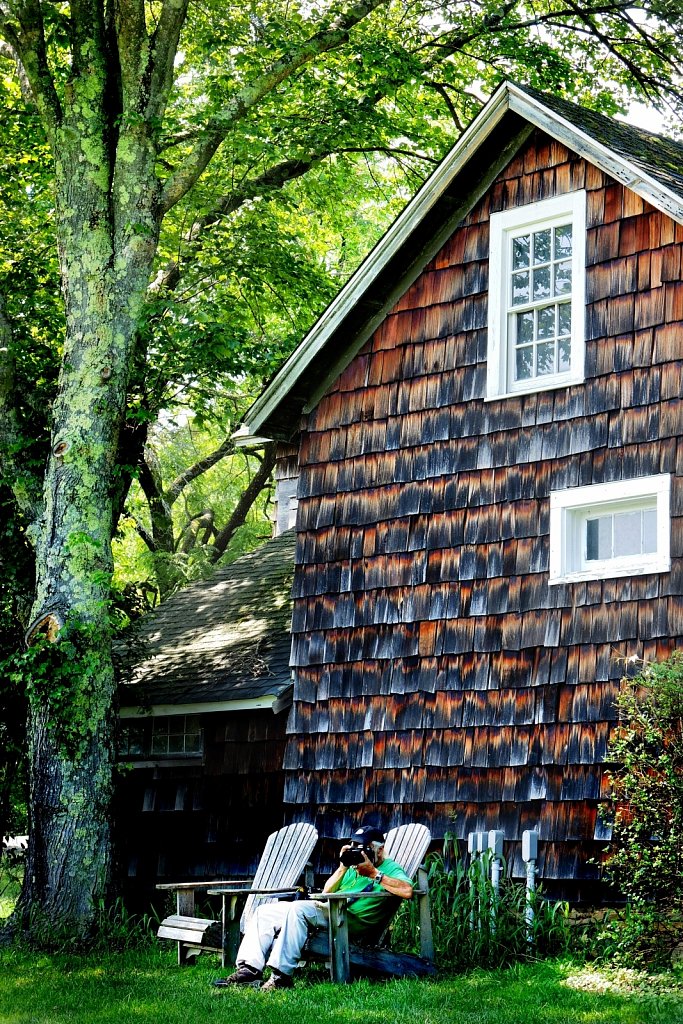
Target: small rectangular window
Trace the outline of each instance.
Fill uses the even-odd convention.
[[[585,243],[585,192],[581,191],[491,215],[490,227],[489,336],[487,398],[566,385],[583,380]]]
[[[550,492],[550,584],[557,583],[668,571],[670,567],[670,475],[662,475],[647,477]]]
[[[200,715],[176,715],[134,719],[124,719],[121,723],[119,739],[119,758],[131,760],[200,756],[203,752],[203,734]]]
[[[137,720],[127,720],[121,723],[121,727],[119,739],[119,756],[125,758],[125,757],[134,758],[143,756],[146,751],[146,732],[144,722]]]
[[[202,736],[199,717],[195,715],[160,717],[153,719],[151,751],[153,755],[164,756],[198,754],[202,752]]]

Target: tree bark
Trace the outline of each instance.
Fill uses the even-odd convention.
[[[116,460],[138,323],[158,238],[158,184],[153,170],[156,154],[149,125],[141,118],[121,118],[114,108],[127,75],[117,72],[104,22],[86,22],[90,7],[74,28],[74,65],[78,72],[70,85],[70,103],[54,128],[58,239],[66,317],[66,336],[43,493],[44,508],[36,550],[36,595],[26,641],[57,641],[38,645],[35,677],[29,693],[30,848],[21,908],[29,931],[42,938],[47,926],[83,938],[93,925],[98,905],[107,893],[110,869],[110,828],[108,810],[112,786],[114,682],[108,604],[112,565],[111,542],[116,486]]]

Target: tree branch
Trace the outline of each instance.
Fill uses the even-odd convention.
[[[127,113],[141,113],[146,78],[148,78],[149,44],[145,20],[145,7],[144,0],[117,0],[114,6],[114,20],[118,50],[121,81],[123,96],[123,110]]]
[[[199,245],[204,231],[217,223],[224,217],[236,211],[247,201],[266,192],[278,189],[287,183],[301,177],[324,159],[334,154],[353,153],[381,153],[391,156],[404,156],[438,165],[439,160],[405,148],[386,146],[344,147],[332,150],[325,149],[301,158],[280,161],[241,187],[217,199],[212,208],[194,221],[190,229],[185,233],[184,240],[187,244]],[[173,290],[180,280],[181,272],[177,260],[170,260],[157,274],[149,289],[150,294],[155,295],[164,290]]]
[[[132,518],[135,525],[135,530],[144,542],[150,552],[155,554],[157,551],[157,546],[153,536],[143,523],[135,516],[131,515]]]
[[[230,518],[224,527],[218,533],[210,550],[210,558],[213,563],[217,562],[224,553],[232,537],[238,528],[243,524],[252,505],[266,484],[272,472],[276,459],[276,446],[272,442],[264,447],[264,458],[258,470],[241,496]]]
[[[652,76],[646,73],[620,49],[613,44],[609,38],[590,17],[593,12],[589,10],[584,11],[580,5],[568,0],[568,4],[578,19],[582,21],[602,44],[616,59],[620,61],[642,88],[646,97],[650,98],[653,91],[658,93],[660,85]]]
[[[327,27],[322,28],[292,53],[274,62],[269,69],[254,82],[241,88],[220,114],[210,119],[200,136],[195,148],[183,164],[167,181],[162,193],[161,212],[165,214],[182,199],[193,186],[206,168],[231,127],[241,119],[265,97],[300,68],[322,54],[338,47],[347,41],[351,29],[388,0],[361,0],[339,16]]]
[[[22,97],[27,105],[36,106],[36,101],[26,71],[15,49],[9,43],[0,38],[0,57],[4,57],[13,61],[15,65],[19,82]]]
[[[442,98],[459,133],[462,133],[464,129],[456,108],[449,95],[446,83],[436,82],[426,82],[427,86],[435,90]]]
[[[163,499],[170,508],[188,484],[206,472],[229,454],[235,452],[234,444],[231,438],[227,437],[217,449],[206,457],[198,461],[178,476],[164,492]]]
[[[286,183],[304,175],[317,163],[330,154],[326,151],[306,158],[282,161],[271,167],[239,189],[218,198],[211,209],[200,218],[196,219],[183,238],[187,244],[198,244],[205,229],[219,222],[221,218],[237,210],[247,201],[264,192],[280,188]],[[163,290],[173,290],[180,280],[180,268],[177,260],[170,260],[157,274],[149,289],[151,295],[159,294]]]
[[[52,75],[49,68],[41,6],[39,0],[26,0],[13,17],[4,4],[0,9],[0,34],[17,55],[24,70],[50,142],[54,146],[56,130],[62,119],[62,111]]]
[[[149,505],[154,549],[171,553],[174,548],[173,525],[170,506],[166,503],[163,493],[160,468],[151,449],[145,448],[142,460],[139,465],[138,480]]]
[[[146,112],[149,118],[160,122],[164,114],[173,83],[174,63],[181,31],[186,18],[189,0],[164,0],[158,25],[152,35],[149,92],[149,100]]]
[[[200,542],[204,546],[208,545],[209,541],[216,535],[216,530],[213,522],[214,518],[213,510],[207,509],[190,519],[183,529],[178,545],[178,550],[184,554],[188,554],[195,548],[200,532],[203,532],[203,536]]]

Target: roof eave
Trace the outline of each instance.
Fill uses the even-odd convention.
[[[556,112],[550,110],[534,97],[530,96],[511,82],[509,88],[510,109],[553,136],[606,173],[646,200],[656,208],[683,224],[683,200],[649,174],[637,162],[627,159],[596,140]]]

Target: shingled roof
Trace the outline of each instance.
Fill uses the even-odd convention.
[[[120,691],[121,717],[134,717],[140,715],[271,707],[276,712],[291,701],[290,652],[291,592],[294,567],[295,532],[288,531],[259,548],[174,595],[140,623],[135,649],[141,651],[128,671]]]
[[[597,112],[526,87],[517,86],[520,91],[535,99],[607,148],[618,154],[658,182],[665,188],[683,199],[683,144],[663,136],[629,124],[615,120]]]
[[[289,441],[297,434],[301,415],[309,412],[372,335],[397,300],[404,294],[536,128],[547,133],[678,222],[683,224],[683,145],[551,96],[505,81],[343,288],[247,413],[235,442],[249,446],[266,437]]]

